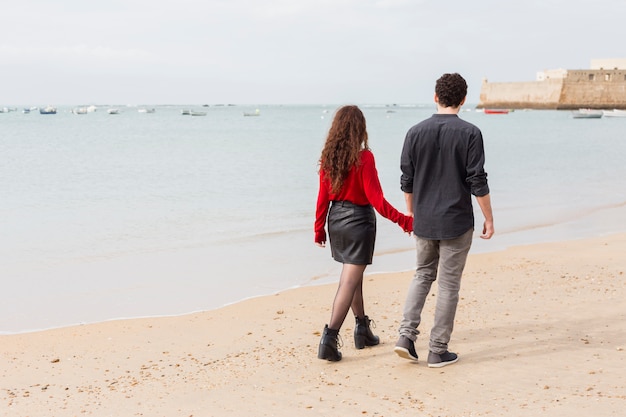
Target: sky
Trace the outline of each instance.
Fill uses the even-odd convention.
[[[625,58],[626,4],[623,0],[497,0],[173,0],[110,0],[94,2],[82,0],[23,0],[4,2],[0,11],[0,105],[145,104],[394,104],[432,103],[435,80],[445,72],[459,72],[468,81],[468,103],[477,103],[483,78],[493,81],[535,81],[537,71],[548,69],[588,69],[592,59]]]

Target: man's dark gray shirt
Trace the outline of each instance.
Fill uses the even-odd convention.
[[[487,174],[484,170],[485,155],[482,134],[479,128],[461,119],[455,114],[435,114],[408,130],[401,155],[401,190],[407,193],[412,193],[414,216],[414,232],[416,236],[426,239],[439,240],[457,238],[475,226],[471,195],[482,196],[489,194]]]

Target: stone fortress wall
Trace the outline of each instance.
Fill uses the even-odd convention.
[[[551,70],[539,72],[536,81],[524,82],[508,82],[490,83],[485,79],[481,85],[480,101],[476,108],[535,109],[553,109],[560,110],[585,108],[602,109],[626,109],[626,59],[616,59],[612,60],[592,60],[591,69],[571,70]]]

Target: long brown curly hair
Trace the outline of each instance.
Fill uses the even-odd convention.
[[[361,110],[356,105],[346,105],[337,110],[328,134],[320,159],[320,167],[325,173],[326,178],[330,181],[332,193],[336,193],[340,191],[344,181],[350,170],[359,160],[359,154],[361,150],[368,149],[368,137],[365,118]]]

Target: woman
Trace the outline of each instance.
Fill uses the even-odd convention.
[[[368,146],[368,137],[365,118],[359,107],[350,105],[338,108],[327,137],[320,159],[319,183],[315,227],[315,244],[325,248],[326,240],[325,224],[328,216],[328,231],[332,257],[343,265],[337,292],[333,303],[330,322],[325,326],[318,350],[318,358],[338,362],[342,356],[338,349],[338,334],[348,312],[351,307],[357,321],[354,332],[355,346],[358,349],[379,344],[379,338],[373,334],[370,328],[370,319],[365,315],[362,284],[365,267],[372,263],[376,233],[376,217],[374,208],[384,217],[396,223],[407,233],[411,234],[413,218],[398,212],[384,197],[375,165],[374,157]]]

